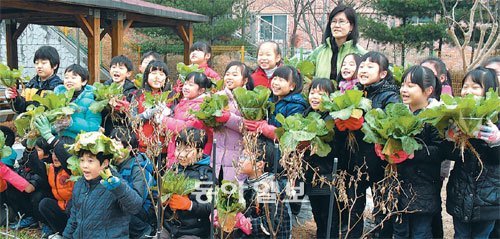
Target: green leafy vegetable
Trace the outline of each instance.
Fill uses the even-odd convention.
[[[295,150],[299,143],[305,141],[310,143],[312,148],[311,155],[316,154],[322,157],[326,157],[331,150],[331,147],[326,143],[324,141],[323,137],[333,133],[333,121],[325,122],[321,117],[321,115],[315,112],[311,112],[305,118],[300,114],[291,115],[285,118],[281,113],[276,116],[276,120],[283,125],[275,131],[279,139],[280,149],[284,152],[288,152],[292,150]]]
[[[177,71],[179,74],[179,79],[183,82],[187,81],[186,80],[187,75],[191,73],[192,72],[196,72],[203,73],[204,71],[203,69],[199,68],[200,67],[196,64],[186,65],[185,64],[181,62],[177,64]]]
[[[0,158],[8,157],[8,156],[12,154],[12,150],[10,146],[5,145],[5,142],[6,138],[3,132],[4,131],[0,131]]]
[[[228,108],[228,96],[219,94],[215,94],[211,96],[205,97],[201,105],[200,106],[200,110],[190,110],[189,112],[195,116],[195,117],[204,122],[207,127],[214,128],[224,125],[224,123],[220,123],[215,120],[215,117],[219,117],[222,116],[222,111]]]
[[[382,152],[391,164],[395,163],[394,157],[402,150],[409,155],[413,154],[417,150],[421,149],[422,145],[415,140],[415,136],[423,130],[423,121],[412,114],[406,105],[399,103],[387,105],[385,113],[382,109],[371,109],[365,116],[365,123],[363,126],[362,130],[365,135],[364,140],[365,142],[379,144],[384,146]]]
[[[88,132],[84,133],[81,133],[76,136],[74,144],[67,145],[69,154],[70,153],[74,155],[68,159],[68,168],[71,170],[73,175],[72,180],[76,180],[82,173],[81,168],[80,170],[78,155],[80,151],[84,150],[89,151],[93,154],[103,153],[105,155],[111,155],[113,156],[110,163],[111,164],[115,159],[128,157],[129,153],[128,149],[124,148],[121,143],[106,136],[101,132]]]
[[[122,94],[123,90],[122,86],[114,82],[109,85],[105,85],[101,83],[98,82],[93,85],[95,88],[94,94],[95,98],[95,101],[90,105],[89,110],[90,110],[95,113],[101,112],[104,108],[108,106],[109,103],[112,98],[120,98],[124,95]]]
[[[468,137],[473,137],[473,133],[479,129],[481,125],[485,124],[489,121],[496,123],[498,120],[498,115],[500,112],[500,98],[496,92],[492,90],[486,93],[486,97],[478,97],[471,94],[464,97],[454,97],[447,95],[442,95],[441,100],[442,104],[432,108],[427,108],[418,115],[423,120],[432,124],[439,130],[440,134],[444,137],[445,131],[450,125],[450,121],[456,124],[461,131]]]
[[[219,221],[222,227],[225,232],[229,233],[233,230],[235,222],[235,217],[238,212],[243,212],[245,209],[245,205],[240,202],[240,198],[239,191],[238,182],[234,181],[222,180],[222,187],[218,188],[216,200],[216,206],[218,214]]]
[[[135,75],[134,81],[134,85],[138,88],[142,88],[143,82],[143,74],[139,73]]]
[[[162,195],[162,202],[165,202],[170,196],[174,194],[181,195],[187,195],[195,191],[197,186],[198,180],[194,179],[188,177],[182,173],[176,173],[172,170],[168,170],[162,177],[161,191]]]
[[[18,80],[22,80],[22,69],[12,69],[12,70],[7,66],[0,63],[0,84],[6,87],[10,88],[16,86]]]
[[[160,104],[167,104],[172,102],[179,96],[179,92],[173,96],[169,98],[171,91],[167,91],[163,92],[160,94],[152,94],[151,92],[145,91],[144,94],[145,99],[143,103],[143,106],[148,109]]]
[[[19,115],[14,122],[17,128],[17,132],[21,137],[25,137],[29,139],[34,139],[38,137],[39,133],[34,124],[34,120],[41,114],[45,115],[51,124],[61,119],[70,117],[74,113],[77,106],[73,103],[71,103],[72,95],[73,97],[74,90],[70,90],[62,94],[56,94],[50,91],[46,93],[44,97],[37,95],[33,95],[33,100],[39,103],[41,105],[37,107],[33,105],[28,106],[27,111]]]
[[[257,86],[252,90],[248,90],[244,88],[240,87],[233,90],[234,97],[244,118],[248,120],[261,120],[265,118],[269,109],[273,111],[274,106],[269,100],[271,93],[270,89],[263,86]]]
[[[341,91],[336,91],[329,96],[323,95],[320,107],[321,111],[330,112],[330,115],[335,119],[347,120],[351,117],[359,119],[363,115],[363,111],[367,112],[372,109],[371,102],[369,99],[363,97],[363,92],[358,90],[348,90],[343,93],[339,92]]]

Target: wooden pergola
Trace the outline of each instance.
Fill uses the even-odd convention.
[[[88,66],[91,83],[100,81],[99,76],[100,65],[99,65],[101,41],[107,33],[111,38],[112,56],[120,55],[123,50],[123,42],[124,32],[129,28],[154,27],[169,27],[174,29],[184,43],[184,63],[189,64],[189,49],[193,42],[193,23],[208,21],[208,17],[199,14],[138,0],[41,0],[37,1],[13,0],[1,0],[0,5],[0,21],[5,20],[6,28],[7,63],[12,68],[18,68],[18,52],[17,41],[26,27],[30,24],[75,27],[82,29],[88,40]]]

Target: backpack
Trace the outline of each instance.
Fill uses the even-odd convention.
[[[143,153],[138,153],[134,160],[131,160],[129,167],[124,168],[120,170],[120,174],[122,177],[128,184],[132,189],[133,186],[132,170],[134,166],[140,166],[144,174],[147,186],[144,190],[140,196],[142,197],[143,201],[143,208],[148,214],[153,207],[152,201],[149,193],[148,188],[151,190],[153,198],[155,200],[158,196],[158,192],[156,188],[157,184],[156,180],[154,176],[154,170],[153,165],[149,158]]]

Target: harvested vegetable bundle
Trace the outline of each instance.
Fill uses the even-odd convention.
[[[174,101],[179,95],[179,93],[176,94],[170,97],[169,96],[171,93],[171,91],[165,91],[160,94],[152,94],[151,92],[145,91],[144,94],[145,99],[143,103],[143,106],[148,109],[149,109],[161,104],[165,105]]]
[[[123,92],[122,86],[114,82],[109,85],[105,85],[101,83],[98,82],[93,85],[95,88],[94,92],[95,100],[90,106],[89,108],[92,112],[96,113],[100,112],[110,104],[110,102],[114,102],[116,99],[120,99],[123,97],[122,90]]]
[[[335,125],[339,131],[348,131],[347,145],[351,151],[354,151],[357,144],[353,131],[359,130],[361,128],[364,121],[363,112],[368,112],[372,108],[370,100],[363,97],[363,92],[358,90],[348,90],[343,93],[337,91],[328,96],[323,96],[320,107],[321,111],[325,111],[330,112],[330,116],[335,120]]]
[[[133,82],[136,87],[140,89],[141,87],[142,89],[143,81],[143,74],[139,73],[137,74],[136,74],[134,78],[134,82]]]
[[[306,99],[309,93],[309,92],[306,91],[310,88],[309,86],[313,79],[315,74],[315,70],[316,68],[313,62],[306,59],[302,53],[303,52],[300,52],[299,57],[293,57],[290,59],[285,59],[284,61],[285,65],[288,65],[293,67],[296,68],[303,77],[304,81],[303,94]]]
[[[190,178],[182,173],[177,173],[171,170],[169,170],[162,176],[161,191],[162,196],[161,199],[162,202],[166,202],[173,194],[181,195],[188,195],[196,190],[198,180]]]
[[[216,201],[216,205],[219,221],[222,228],[224,232],[229,233],[233,231],[236,220],[236,216],[239,212],[243,212],[245,210],[245,206],[240,200],[240,196],[239,191],[238,182],[234,181],[223,180],[221,187],[217,191]]]
[[[464,97],[454,97],[447,95],[442,95],[441,100],[442,104],[432,108],[427,108],[419,114],[419,117],[425,121],[430,123],[436,127],[443,138],[447,129],[451,126],[450,122],[458,127],[462,133],[454,136],[455,137],[454,141],[456,145],[461,150],[462,160],[464,159],[464,152],[466,148],[470,149],[472,153],[476,156],[482,165],[482,162],[477,152],[470,143],[469,139],[474,137],[474,132],[479,130],[481,126],[487,124],[489,122],[496,123],[498,120],[498,115],[500,112],[500,98],[497,92],[490,89],[490,91],[486,93],[486,97],[478,97],[471,94]]]
[[[33,95],[33,100],[39,103],[41,105],[37,107],[33,105],[28,106],[27,111],[19,115],[14,122],[16,126],[17,132],[20,136],[30,139],[35,139],[40,135],[37,129],[34,125],[34,120],[41,114],[45,115],[52,125],[58,125],[67,124],[75,110],[75,104],[71,102],[74,90],[70,90],[62,94],[55,94],[49,91],[44,97],[37,95]]]
[[[260,120],[264,119],[267,114],[268,110],[273,108],[273,104],[269,100],[271,93],[270,89],[263,86],[257,86],[252,90],[248,90],[244,88],[240,87],[233,90],[234,97],[239,107],[241,113],[244,118],[248,120]]]
[[[215,94],[204,98],[199,110],[194,111],[192,110],[188,111],[200,120],[203,121],[206,126],[214,129],[224,125],[224,123],[220,123],[216,121],[215,117],[221,117],[223,110],[228,109],[228,99],[227,95]]]
[[[8,66],[1,64],[0,65],[0,85],[2,85],[8,88],[16,87],[18,80],[22,80],[22,69],[13,69],[11,70]]]
[[[276,134],[279,139],[280,150],[283,152],[295,151],[300,142],[310,142],[311,150],[311,155],[316,154],[321,157],[327,156],[331,152],[331,148],[328,144],[324,142],[324,137],[333,132],[333,121],[325,122],[321,117],[321,115],[315,112],[311,112],[305,118],[300,114],[291,115],[285,118],[281,113],[276,116],[276,120],[282,124],[282,126],[276,130]]]
[[[75,143],[67,146],[69,154],[70,153],[74,155],[67,160],[68,167],[72,172],[71,180],[76,181],[79,177],[83,175],[79,165],[79,159],[78,155],[81,150],[85,150],[89,151],[93,154],[97,155],[99,153],[106,155],[111,155],[113,156],[110,162],[110,166],[114,159],[121,158],[125,158],[129,156],[129,151],[116,141],[106,136],[101,132],[87,132],[87,133],[79,133],[75,139]]]
[[[180,62],[179,64],[178,62],[176,68],[179,75],[179,78],[183,84],[187,80],[186,77],[192,72],[196,72],[203,73],[204,71],[203,69],[199,68],[200,67],[196,64],[186,65],[184,63]]]
[[[375,143],[375,150],[380,159],[388,161],[391,165],[404,162],[407,158],[412,158],[414,151],[421,149],[423,146],[416,141],[415,136],[423,130],[423,121],[421,120],[410,111],[406,105],[399,103],[387,105],[385,113],[382,109],[373,109],[365,115],[365,123],[362,129],[365,135],[364,140],[369,143]]]
[[[8,157],[8,156],[12,154],[12,150],[11,147],[5,145],[6,138],[3,132],[4,131],[0,131],[0,158]]]

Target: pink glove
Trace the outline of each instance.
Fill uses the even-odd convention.
[[[229,121],[231,114],[229,111],[224,110],[222,113],[223,114],[219,117],[215,117],[216,122],[221,123],[225,123]]]
[[[220,227],[218,220],[218,213],[217,209],[214,209],[213,214],[214,212],[214,219],[213,226],[216,227]],[[210,215],[209,219],[210,221],[212,217]]]
[[[266,137],[273,140],[276,140],[276,136],[275,133],[276,127],[267,123],[267,121],[263,120],[259,121],[243,120],[246,129],[251,132],[256,132],[260,133]]]
[[[481,126],[479,131],[474,132],[474,136],[478,139],[485,141],[488,145],[492,147],[500,145],[500,132],[497,126],[491,122],[487,122],[489,123],[487,125],[483,125]]]
[[[8,99],[15,99],[18,95],[18,93],[16,87],[12,87],[10,88],[6,88],[5,91],[5,97]]]
[[[174,87],[175,92],[180,93],[182,93],[182,89],[184,84],[181,80],[177,80],[176,85]]]
[[[252,227],[251,220],[247,218],[240,212],[236,215],[236,219],[235,228],[236,228],[240,229],[244,234],[249,235],[250,235],[252,231]]]
[[[130,107],[130,103],[128,101],[124,100],[116,100],[116,104],[114,108],[117,111],[128,111]]]

